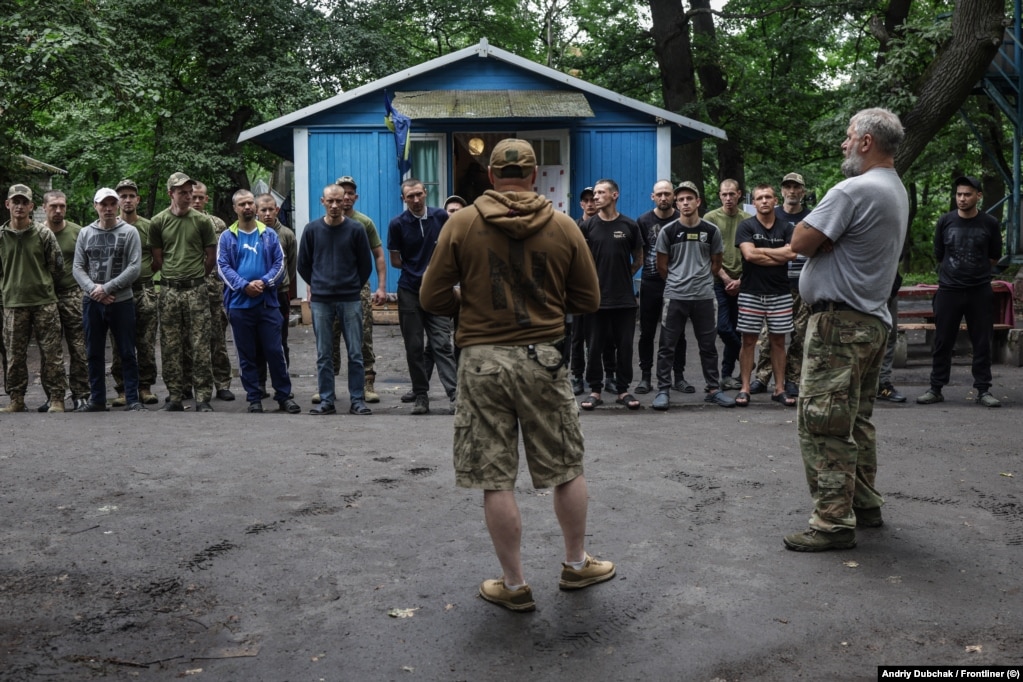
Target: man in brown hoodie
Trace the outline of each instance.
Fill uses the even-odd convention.
[[[460,314],[455,343],[462,348],[458,377],[459,392],[455,423],[454,454],[457,486],[484,490],[485,520],[504,574],[500,579],[483,581],[478,591],[484,599],[514,611],[532,611],[536,606],[521,563],[521,518],[514,494],[518,465],[518,438],[521,431],[532,482],[535,488],[554,487],[554,508],[564,536],[565,554],[559,585],[564,590],[580,589],[614,577],[614,563],[593,559],[584,549],[588,492],[582,466],[583,446],[577,407],[563,360],[566,313],[592,313],[599,305],[597,274],[588,247],[573,220],[553,209],[550,201],[532,191],[536,175],[536,155],[527,141],[505,138],[494,147],[488,172],[494,187],[449,219],[440,236],[420,291],[420,302],[427,311],[441,315]]]

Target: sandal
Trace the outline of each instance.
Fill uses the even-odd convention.
[[[773,394],[771,398],[772,401],[779,403],[787,407],[794,407],[796,404],[796,399],[793,397],[783,392],[784,393]]]
[[[750,400],[750,393],[742,391],[737,394],[735,398],[735,402],[736,406],[741,407],[748,407]]]
[[[599,394],[592,394],[580,403],[580,407],[584,410],[590,411],[596,407],[602,405],[603,401]]]
[[[639,410],[642,404],[630,393],[625,393],[616,398],[616,403],[626,406],[630,410]]]

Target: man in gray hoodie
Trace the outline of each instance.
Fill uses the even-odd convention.
[[[132,285],[139,276],[141,269],[141,241],[137,230],[118,216],[119,197],[113,189],[101,188],[95,193],[94,204],[99,219],[82,229],[77,240],[73,268],[74,278],[85,294],[83,305],[83,319],[85,331],[90,391],[90,400],[76,409],[80,412],[107,412],[105,376],[105,346],[108,329],[116,341],[116,347],[121,359],[127,411],[146,411],[139,397],[139,377],[135,349],[135,311]]]

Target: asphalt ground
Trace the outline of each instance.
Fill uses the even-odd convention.
[[[398,327],[377,326],[379,403],[370,417],[247,414],[244,400],[214,402],[215,413],[12,414],[0,416],[0,502],[4,529],[0,555],[0,679],[7,680],[516,680],[525,679],[662,680],[873,680],[879,665],[1020,665],[1023,661],[1020,415],[1023,369],[996,365],[993,389],[1004,407],[989,410],[974,404],[967,358],[958,358],[944,404],[924,407],[911,401],[927,388],[928,360],[921,346],[894,378],[908,404],[878,403],[879,488],[886,496],[884,528],[859,530],[856,549],[815,554],[785,551],[781,536],[804,528],[811,508],[795,434],[795,412],[757,394],[747,409],[725,409],[703,403],[702,396],[673,394],[674,408],[665,414],[648,409],[654,395],[639,396],[645,407],[634,413],[612,403],[582,414],[590,499],[587,550],[618,565],[616,579],[575,593],[558,591],[562,545],[549,491],[536,491],[520,476],[525,571],[538,604],[535,613],[510,613],[475,596],[480,581],[500,574],[483,521],[481,492],[455,488],[451,462],[452,418],[445,411],[414,418],[399,398],[409,387]],[[312,328],[291,329],[295,394],[306,411],[315,388]],[[45,400],[37,379],[26,396],[30,409]],[[699,386],[695,343],[690,341],[689,379]],[[435,378],[433,395],[446,404]]]

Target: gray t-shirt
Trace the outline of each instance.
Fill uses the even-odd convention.
[[[803,300],[810,305],[823,301],[842,302],[862,312],[878,317],[889,327],[893,324],[887,305],[908,225],[909,209],[907,192],[894,168],[874,168],[861,175],[849,178],[834,186],[803,222],[820,231],[834,242],[834,249],[829,253],[818,253],[809,259],[802,272],[799,289]]]
[[[656,253],[668,255],[667,275],[664,293],[664,299],[688,301],[714,299],[713,277],[711,271],[711,256],[723,253],[723,243],[720,231],[715,225],[701,219],[696,226],[689,227],[676,220],[666,225],[660,230],[656,244]]]

